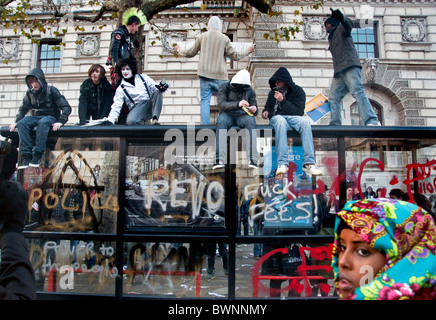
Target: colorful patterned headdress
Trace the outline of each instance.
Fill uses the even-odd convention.
[[[393,199],[380,198],[371,200],[369,199],[347,202],[342,211],[338,212],[338,216],[336,221],[332,265],[334,272],[336,288],[338,286],[339,266],[339,244],[340,226],[344,223],[359,235],[366,243],[386,256],[386,264],[374,277],[373,281],[356,289],[354,293],[344,298],[358,300],[394,300],[417,299],[436,299],[436,229],[433,217],[423,209],[411,203]]]

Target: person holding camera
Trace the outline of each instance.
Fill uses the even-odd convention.
[[[169,87],[165,80],[157,84],[147,75],[138,74],[135,61],[130,59],[122,59],[117,63],[115,71],[122,77],[120,85],[116,90],[110,112],[107,119],[110,123],[115,124],[119,117],[122,110],[123,105],[126,104],[128,108],[126,122],[127,125],[140,125],[147,123],[151,120],[151,124],[155,125],[159,124],[158,120],[162,109],[163,94]]]
[[[315,166],[315,154],[310,121],[304,114],[306,95],[303,89],[299,86],[295,84],[288,70],[284,67],[280,67],[269,80],[270,90],[262,117],[270,120],[270,124],[274,127],[275,135],[275,143],[277,159],[277,169],[276,174],[282,174],[288,172],[288,156],[287,131],[291,128],[297,131],[301,136],[303,151],[303,166],[302,170],[312,175],[320,175],[323,173]]]
[[[27,203],[27,194],[23,187],[17,182],[11,181],[3,177],[10,176],[10,168],[4,160],[10,154],[12,147],[10,143],[5,141],[0,141],[0,167],[1,171],[0,180],[0,246],[1,254],[0,277],[0,300],[36,299],[36,291],[34,271],[29,258],[29,252],[27,243],[22,233],[25,218],[28,213]]]

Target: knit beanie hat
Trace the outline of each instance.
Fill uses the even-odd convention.
[[[330,18],[327,18],[324,24],[325,25],[326,23],[330,23],[332,26],[336,27],[340,25],[340,21],[332,17],[328,17]]]

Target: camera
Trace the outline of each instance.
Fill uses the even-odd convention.
[[[161,80],[159,84],[155,86],[159,89],[159,90],[163,92],[167,90],[169,87],[169,85],[165,80],[164,78],[163,80]]]

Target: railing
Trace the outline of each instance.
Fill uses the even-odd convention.
[[[29,196],[29,215],[24,233],[28,239],[38,284],[39,298],[105,297],[115,299],[209,298],[236,299],[273,297],[335,299],[332,276],[327,267],[333,235],[320,230],[327,230],[327,221],[332,217],[322,213],[319,205],[323,195],[335,194],[336,207],[342,207],[347,197],[347,176],[356,161],[357,167],[354,177],[355,193],[362,195],[369,183],[380,186],[386,197],[392,188],[400,188],[413,200],[413,194],[421,193],[430,197],[436,188],[436,127],[402,127],[312,126],[318,167],[325,171],[322,176],[315,178],[301,174],[301,149],[298,145],[299,135],[291,130],[287,133],[293,145],[290,149],[290,171],[282,180],[274,176],[274,133],[271,126],[258,126],[258,143],[263,155],[260,170],[248,170],[243,157],[237,156],[235,162],[230,161],[236,150],[227,149],[228,161],[223,171],[213,171],[211,162],[216,155],[206,140],[214,146],[214,126],[98,126],[90,127],[66,126],[50,134],[43,170],[18,172],[17,178],[27,189]],[[289,255],[292,244],[326,253],[322,262],[316,262],[299,249],[299,255]],[[228,275],[215,256],[215,243],[228,245]],[[248,214],[244,216],[241,204],[258,195],[261,203],[253,204]],[[215,274],[212,280],[206,277],[208,255],[215,259]],[[1,135],[17,142],[17,133],[2,127]],[[257,261],[251,248],[263,245]],[[324,274],[318,274],[312,263],[323,265]],[[239,232],[247,221],[248,234],[243,235]],[[285,280],[291,284],[280,288],[280,282]],[[139,181],[130,181],[130,177],[136,175]]]

